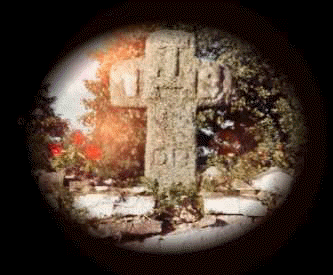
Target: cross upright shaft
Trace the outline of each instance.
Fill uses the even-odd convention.
[[[231,77],[229,72],[226,68],[211,61],[200,60],[195,57],[195,46],[193,34],[181,31],[162,30],[151,34],[146,41],[145,55],[143,59],[128,60],[114,66],[110,73],[111,100],[113,105],[125,107],[147,107],[147,133],[145,153],[145,176],[151,179],[156,180],[164,187],[174,183],[192,184],[196,179],[196,132],[195,121],[196,111],[199,106],[214,106],[222,103],[224,94],[231,91]]]

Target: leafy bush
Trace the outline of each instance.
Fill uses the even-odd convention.
[[[53,110],[50,106],[57,99],[54,97],[49,97],[49,85],[47,84],[41,86],[37,94],[33,103],[32,109],[28,115],[20,123],[25,127],[26,139],[26,145],[28,156],[28,158],[33,170],[43,169],[50,172],[52,169],[50,162],[51,155],[48,145],[52,142],[52,138],[64,135],[68,128],[68,122],[60,117],[56,116]]]
[[[296,164],[307,141],[307,132],[302,108],[293,93],[293,86],[287,82],[287,77],[270,65],[268,60],[259,55],[253,47],[229,34],[216,30],[205,29],[197,31],[198,56],[208,58],[228,68],[232,73],[232,87],[234,91],[229,98],[224,98],[224,104],[216,108],[207,108],[198,111],[196,123],[199,128],[210,128],[216,133],[227,118],[241,123],[244,117],[251,118],[255,123],[253,129],[258,144],[256,149],[251,153],[237,156],[237,161],[230,166],[225,159],[217,155],[211,155],[208,161],[207,166],[220,164],[226,166],[228,171],[222,171],[232,177],[246,179],[270,166],[275,165],[288,170],[293,175]]]
[[[36,134],[29,136],[27,139],[27,147],[28,157],[30,162],[33,169],[33,170],[37,170],[42,169],[47,171],[51,171],[52,167],[49,160],[51,156],[50,152],[48,148],[48,144],[50,143],[50,139],[48,135],[44,134]]]
[[[158,197],[159,185],[156,179],[155,181],[143,176],[139,178],[141,184],[145,186],[150,194],[151,194],[156,198]]]
[[[57,170],[62,169],[69,167],[74,167],[81,168],[87,172],[96,172],[98,165],[99,160],[102,158],[102,153],[99,147],[94,144],[87,142],[83,134],[79,131],[75,131],[67,134],[63,139],[63,143],[58,143],[58,147],[61,148],[60,152],[58,151],[53,152],[52,167]]]
[[[140,178],[142,184],[144,184],[150,192],[156,199],[156,212],[161,213],[165,211],[173,210],[178,209],[182,206],[185,200],[189,199],[196,207],[199,211],[202,216],[203,213],[203,202],[202,198],[200,194],[200,188],[197,183],[193,183],[188,186],[181,183],[174,183],[169,186],[161,187],[156,179],[155,181],[145,177]]]

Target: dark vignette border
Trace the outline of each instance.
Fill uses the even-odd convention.
[[[52,67],[74,48],[95,37],[124,25],[164,20],[172,24],[180,21],[191,24],[199,23],[214,28],[221,28],[255,45],[265,55],[269,56],[275,65],[288,75],[290,81],[295,84],[296,94],[304,109],[309,132],[309,141],[305,155],[305,162],[301,173],[295,181],[294,189],[286,204],[275,212],[273,216],[264,224],[240,239],[222,247],[201,252],[174,256],[166,255],[150,255],[130,252],[88,237],[69,222],[58,223],[57,217],[50,216],[37,189],[30,184],[30,173],[25,154],[24,131],[17,126],[21,140],[16,153],[21,156],[15,165],[19,171],[22,206],[21,215],[30,219],[28,224],[20,222],[19,228],[24,228],[12,239],[21,247],[20,254],[28,254],[28,248],[37,248],[34,261],[31,265],[38,269],[40,267],[36,260],[62,270],[69,269],[73,271],[92,269],[114,271],[120,274],[144,274],[148,273],[156,274],[188,272],[190,267],[197,273],[214,273],[237,274],[271,269],[283,271],[286,266],[301,263],[290,259],[300,255],[309,260],[307,253],[315,253],[308,247],[313,244],[316,250],[320,247],[311,238],[317,238],[322,242],[325,229],[318,230],[316,224],[321,221],[324,209],[323,181],[327,158],[327,112],[322,84],[325,74],[320,73],[320,57],[324,57],[319,46],[314,38],[305,39],[309,25],[306,17],[283,9],[283,3],[274,9],[263,6],[244,6],[235,2],[171,2],[167,3],[155,2],[131,2],[114,4],[113,9],[106,8],[72,7],[58,6],[51,10],[44,8],[16,18],[22,26],[15,32],[25,34],[14,47],[18,53],[20,64],[20,97],[15,98],[14,117],[24,116],[29,110],[30,103],[42,80]],[[280,264],[281,259],[285,261],[284,269]],[[319,28],[315,36],[321,32]]]

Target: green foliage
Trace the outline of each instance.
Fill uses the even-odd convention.
[[[265,171],[272,166],[278,166],[285,169],[290,167],[290,166],[286,159],[285,153],[274,143],[270,137],[265,138],[259,143],[255,149],[240,156],[211,155],[208,159],[207,166],[216,166],[221,172],[222,176],[219,180],[218,184],[231,188],[231,182],[238,180],[248,182],[260,173]],[[203,188],[208,191],[215,191],[217,183],[208,181],[203,183]]]
[[[204,204],[203,199],[200,194],[197,183],[193,183],[187,186],[182,183],[174,183],[170,186],[164,187],[159,189],[157,198],[159,207],[155,210],[160,213],[172,211],[175,211],[173,215],[177,215],[178,211],[183,205],[186,200],[188,200],[195,205],[195,208],[199,211],[198,214],[202,216],[204,213]]]
[[[218,117],[220,117],[213,108],[206,108],[208,109],[200,110],[197,112],[196,121],[196,126],[199,128],[205,128],[209,126],[214,123],[215,123],[215,119]],[[223,117],[219,118],[221,119],[222,118],[223,120]],[[223,121],[218,121],[221,122]]]
[[[49,158],[51,157],[50,153],[48,149],[48,144],[50,141],[49,136],[46,134],[36,134],[29,136],[27,139],[27,149],[29,160],[34,171],[35,170],[43,169],[49,172],[52,168],[51,164],[50,166]]]
[[[225,156],[211,156],[206,166],[217,165],[225,167],[227,171],[222,171],[226,177],[246,179],[268,167],[275,165],[292,172],[295,167],[299,153],[306,143],[306,127],[301,107],[292,92],[292,86],[287,81],[285,76],[271,67],[269,61],[258,54],[254,48],[245,42],[226,33],[215,30],[204,29],[197,33],[199,52],[208,56],[211,51],[211,59],[231,69],[233,79],[232,83],[234,92],[230,102],[226,102],[222,109],[227,111],[231,118],[234,114],[247,112],[256,122],[252,130],[255,135],[258,145],[255,151],[237,157],[237,162],[233,160],[232,165],[227,161]],[[207,108],[198,112],[196,122],[198,127],[216,129],[223,123],[224,118],[219,109]],[[265,160],[258,160],[258,158],[265,158]]]
[[[52,159],[52,167],[56,170],[62,169],[71,166],[77,166],[81,167],[84,166],[85,158],[85,156],[80,152],[76,146],[70,144],[66,144],[64,152],[61,156],[57,156]]]
[[[147,188],[149,193],[151,194],[156,198],[157,198],[159,189],[159,185],[156,179],[155,181],[154,181],[146,177],[142,176],[139,179],[140,183],[146,187]]]
[[[35,97],[32,109],[25,121],[26,141],[28,157],[33,170],[43,169],[48,171],[53,170],[49,160],[51,156],[49,151],[48,144],[52,142],[51,138],[55,136],[59,137],[65,134],[69,126],[67,121],[55,115],[51,105],[56,99],[55,97],[49,97],[49,84],[42,86]]]
[[[86,143],[85,137],[78,131],[67,131],[65,135],[64,135],[59,143],[63,146],[61,154],[54,156],[51,160],[51,165],[54,170],[59,170],[67,168],[75,167],[89,173],[92,172],[97,172],[99,168],[99,160],[91,159],[85,154],[87,154],[86,150],[90,143]],[[82,138],[82,141],[77,141],[83,143],[81,144],[77,144],[74,139],[75,134],[80,133],[77,138]]]
[[[288,135],[289,139],[286,145],[286,149],[288,161],[290,163],[294,166],[297,161],[297,156],[300,149],[306,145],[307,141],[307,131],[305,123],[304,115],[302,114],[302,110],[298,102],[295,98],[289,97],[288,99],[280,98],[277,102],[274,111],[282,114],[279,121],[282,129]]]
[[[261,158],[258,152],[254,151],[255,152],[250,152],[239,158],[236,164],[230,169],[230,173],[233,179],[237,179],[248,182],[258,174],[268,168],[269,164],[269,156],[265,158]]]
[[[178,208],[183,204],[184,199],[188,198],[193,201],[197,204],[198,208],[202,213],[203,209],[203,201],[200,195],[199,185],[197,183],[193,183],[187,186],[182,183],[174,183],[169,186],[161,187],[157,180],[152,180],[146,177],[141,177],[140,180],[143,185],[145,185],[158,202],[158,207],[157,212],[162,212],[169,208]]]
[[[159,196],[160,202],[162,206],[173,206],[180,205],[184,197],[189,197],[194,196],[195,192],[195,191],[192,185],[188,187],[181,183],[176,184],[174,183],[170,186],[166,187],[159,190]]]
[[[217,184],[216,186],[216,181],[214,180],[212,180],[205,178],[201,184],[202,188],[202,190],[204,190],[208,192],[215,192],[216,190]]]

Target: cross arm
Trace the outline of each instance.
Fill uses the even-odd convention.
[[[216,106],[227,102],[233,92],[232,85],[232,78],[230,70],[227,67],[212,61],[204,60],[199,60],[197,70],[197,107],[205,107]]]
[[[110,71],[110,93],[111,101],[112,105],[118,107],[139,108],[146,107],[145,101],[142,95],[143,93],[143,82],[142,78],[143,68],[143,58],[136,58],[128,60],[121,61],[113,65]]]

